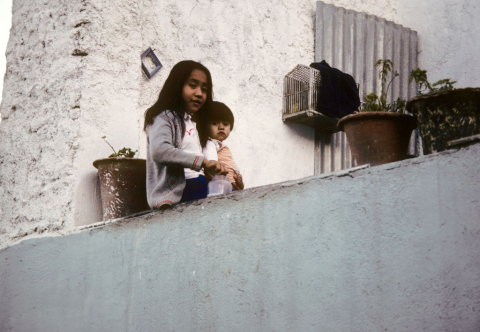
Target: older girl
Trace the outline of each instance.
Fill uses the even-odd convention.
[[[212,80],[209,70],[200,63],[188,60],[180,62],[173,67],[165,83],[155,104],[146,111],[144,129],[147,135],[147,199],[151,209],[166,209],[179,202],[183,202],[206,197],[208,192],[207,185],[202,168],[213,174],[227,174],[226,167],[217,161],[211,161],[204,158],[194,120],[199,118],[212,103]]]

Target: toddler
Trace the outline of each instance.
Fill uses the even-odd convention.
[[[220,102],[212,102],[211,107],[207,110],[205,115],[202,120],[203,129],[199,130],[200,138],[203,148],[203,154],[207,160],[216,160],[223,164],[228,172],[227,175],[234,190],[240,190],[244,188],[243,178],[239,172],[238,168],[234,161],[232,154],[228,146],[226,146],[224,142],[229,136],[234,124],[234,116],[230,109],[224,104]],[[207,178],[208,178],[210,174],[206,174]]]

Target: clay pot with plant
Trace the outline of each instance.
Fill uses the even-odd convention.
[[[138,151],[133,151],[129,148],[123,148],[117,151],[105,140],[105,135],[103,138],[114,152],[106,158],[95,160],[92,165],[98,169],[100,181],[103,215],[103,220],[109,220],[122,217],[150,209],[147,202],[146,191],[146,159],[133,158]]]
[[[449,79],[443,79],[431,84],[428,80],[426,70],[422,70],[418,68],[410,74],[410,82],[415,80],[419,88],[418,93],[419,95],[409,100],[406,105],[407,110],[413,113],[418,123],[419,131],[423,141],[424,154],[429,154],[442,151],[448,148],[449,142],[480,134],[480,88],[468,88],[456,89],[452,86],[457,82]]]
[[[338,124],[338,128],[346,133],[352,156],[353,161],[355,166],[367,164],[374,166],[402,160],[408,158],[408,148],[412,132],[416,127],[415,119],[410,115],[405,113],[405,100],[399,98],[391,103],[388,102],[389,90],[394,79],[399,76],[398,72],[392,72],[393,64],[391,60],[385,60],[381,59],[376,62],[376,66],[380,67],[379,76],[381,84],[381,94],[379,96],[373,92],[365,96],[365,101],[362,105],[361,111],[347,116],[339,120]]]

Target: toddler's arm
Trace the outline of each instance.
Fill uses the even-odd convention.
[[[204,147],[202,152],[206,159],[210,160],[214,160],[218,161],[218,156],[216,147],[214,142],[210,140],[208,140],[205,147]]]
[[[205,147],[204,147],[202,151],[204,156],[206,160],[213,160],[218,161],[218,156],[216,147],[213,141],[209,140],[208,140]],[[207,181],[208,182],[212,180],[213,174],[206,169],[205,170],[205,177]]]

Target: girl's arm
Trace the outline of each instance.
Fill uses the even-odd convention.
[[[214,160],[210,161],[206,159],[204,159],[204,160],[202,164],[203,169],[204,167],[205,173],[209,173],[214,175],[219,174],[223,175],[227,175],[228,171],[225,165],[222,163]]]
[[[189,168],[193,170],[200,171],[204,162],[204,156],[188,153],[175,146],[174,138],[176,129],[174,122],[168,119],[168,115],[161,114],[161,115],[155,117],[153,124],[147,127],[147,138],[149,142],[149,153],[153,161],[165,166],[174,167]],[[181,144],[181,141],[176,143]]]

